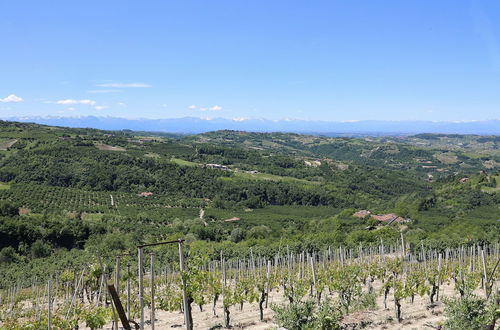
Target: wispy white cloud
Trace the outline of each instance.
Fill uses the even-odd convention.
[[[207,111],[219,111],[223,109],[221,106],[216,105],[209,107],[198,107],[194,105],[190,105],[188,108],[192,110]]]
[[[94,109],[97,110],[102,110],[108,107],[102,106],[95,106]]]
[[[222,107],[217,105],[213,106],[208,109],[211,111],[218,111],[222,110]]]
[[[4,98],[0,98],[0,102],[6,103],[15,102],[22,102],[23,100],[22,98],[14,94],[11,94]]]
[[[121,90],[117,89],[99,89],[95,90],[89,90],[86,92],[91,93],[117,93],[122,92]]]
[[[148,88],[153,87],[149,84],[143,83],[103,83],[95,85],[99,87],[116,88]]]
[[[91,100],[87,99],[76,100],[74,99],[63,99],[65,100],[60,100],[53,102],[48,102],[62,105],[69,105],[80,104],[94,106],[96,105],[96,101]]]

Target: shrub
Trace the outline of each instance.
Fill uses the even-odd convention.
[[[377,297],[378,296],[374,293],[362,293],[356,300],[353,305],[352,311],[357,311],[372,310],[376,309],[377,305],[376,301]]]
[[[289,304],[275,305],[271,306],[271,307],[275,313],[275,318],[278,325],[289,330],[314,330],[318,329],[327,330],[335,330],[340,329],[339,322],[341,315],[340,311],[327,299],[318,306],[315,302],[310,300],[306,301],[301,301],[299,300]]]
[[[31,256],[34,258],[41,258],[49,256],[53,251],[52,247],[48,244],[41,240],[37,240],[32,244],[31,249]]]
[[[0,264],[3,263],[11,263],[16,261],[19,259],[19,255],[17,254],[15,249],[12,247],[6,247],[1,250],[0,251]]]
[[[263,239],[267,238],[271,233],[271,229],[268,226],[262,225],[258,226],[255,226],[250,229],[247,234],[247,238]]]
[[[235,243],[237,243],[241,241],[245,238],[245,235],[242,229],[238,227],[232,230],[230,235],[229,240]]]
[[[312,329],[335,330],[340,329],[339,322],[341,318],[341,314],[338,309],[334,307],[330,300],[326,300],[322,302],[318,309]]]
[[[109,309],[107,309],[103,307],[91,307],[85,311],[83,315],[86,326],[93,330],[102,328],[107,322],[111,315]]]
[[[276,321],[278,325],[287,329],[288,330],[300,330],[305,329],[313,324],[313,314],[315,302],[311,301],[298,301],[289,304],[275,305],[271,307],[275,314]]]
[[[0,201],[0,216],[7,216],[12,217],[18,215],[19,215],[19,208],[15,205],[9,202],[5,201]]]
[[[485,299],[472,295],[471,295],[460,298],[453,298],[444,300],[446,306],[445,310],[445,314],[447,318],[444,324],[444,329],[455,330],[481,330],[486,329],[488,325],[492,324],[496,316],[495,306],[488,306]]]

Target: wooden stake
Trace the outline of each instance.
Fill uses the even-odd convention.
[[[143,267],[143,248],[139,246],[138,251],[138,259],[139,291],[139,297],[140,319],[140,323],[139,321],[140,330],[144,330],[144,288]]]
[[[182,281],[183,289],[183,297],[184,313],[186,328],[188,330],[192,330],[193,328],[191,317],[191,312],[190,307],[188,302],[187,291],[187,286],[185,277],[183,273],[185,270],[185,266],[183,250],[183,241],[179,240],[178,244],[180,269]]]
[[[155,284],[154,279],[155,281],[154,270],[154,254],[150,254],[150,266],[151,292],[151,308],[150,313],[151,325],[151,329],[154,330],[155,328],[155,296],[154,298],[155,292]]]
[[[48,315],[47,313],[48,320],[47,322],[48,326],[48,330],[51,330],[52,328],[52,323],[51,325],[52,318],[52,314],[51,316],[52,310],[52,299],[51,294],[52,280],[50,279],[49,278],[47,287],[48,297]]]

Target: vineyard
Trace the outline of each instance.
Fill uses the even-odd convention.
[[[493,323],[498,305],[500,223],[498,219],[500,201],[498,159],[489,139],[469,136],[449,137],[465,145],[474,142],[474,147],[461,147],[448,154],[439,145],[451,143],[433,135],[407,139],[381,139],[331,138],[279,133],[261,134],[224,131],[184,137],[157,136],[129,131],[103,131],[0,122],[0,329],[194,328],[303,329],[419,329],[443,327],[447,329],[481,329]],[[172,244],[152,246],[153,242],[168,242]]]
[[[0,200],[4,200],[12,202],[24,208],[36,213],[58,213],[62,210],[68,212],[108,213],[132,215],[145,209],[149,210],[158,209],[164,212],[165,209],[174,208],[200,207],[201,203],[201,199],[195,199],[183,198],[182,200],[170,198],[164,195],[154,195],[146,197],[142,197],[137,194],[121,192],[109,192],[50,186],[30,184],[13,184],[7,189],[0,189]]]
[[[174,241],[172,246],[143,245],[139,247],[139,259],[130,254],[95,258],[95,262],[78,269],[68,269],[53,275],[47,283],[21,281],[0,292],[0,325],[2,329],[75,329],[79,327],[117,329],[125,326],[118,315],[122,305],[127,327],[145,329],[180,327],[199,329],[233,328],[266,329],[279,326],[289,329],[338,329],[437,328],[442,325],[447,329],[476,329],[477,322],[494,327],[494,321],[498,314],[500,267],[500,244],[463,246],[457,249],[433,250],[423,245],[410,247],[402,236],[398,245],[390,246],[381,245],[354,249],[341,247],[309,251],[293,251],[285,246],[277,255],[258,255],[250,251],[248,257],[227,259],[222,252],[219,260],[209,260],[191,247],[185,254],[182,250],[183,240]],[[477,319],[471,319],[457,327],[456,305],[467,306],[474,303]],[[119,294],[119,307],[108,291],[109,285]],[[180,262],[173,261],[179,250]]]

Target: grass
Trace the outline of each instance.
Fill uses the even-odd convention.
[[[275,175],[271,174],[263,173],[254,173],[238,172],[234,172],[235,177],[237,178],[249,180],[258,180],[279,181],[290,182],[306,184],[315,184],[313,185],[319,184],[319,182],[307,181],[309,180],[295,178],[291,177]],[[225,179],[229,179],[231,180],[233,178],[223,178]]]
[[[481,190],[488,193],[492,193],[498,191],[500,191],[500,175],[495,175],[497,176],[493,176],[493,179],[494,177],[497,183],[497,186],[495,187],[481,187]]]
[[[445,153],[436,153],[434,156],[436,159],[443,163],[448,165],[457,163],[458,159],[458,158],[455,153],[449,152]]]
[[[298,223],[306,223],[314,219],[322,219],[332,217],[338,213],[339,209],[332,208],[324,206],[268,206],[258,209],[253,209],[250,213],[242,209],[233,209],[229,210],[225,209],[207,208],[205,214],[206,219],[211,217],[220,221],[221,220],[233,217],[240,217],[241,221],[222,224],[230,231],[235,227],[248,229],[254,226],[263,225],[270,227],[273,231],[280,232],[282,229]]]
[[[192,167],[197,166],[200,164],[193,162],[188,161],[181,159],[172,157],[170,160],[172,162],[178,165],[185,166],[190,166]]]
[[[99,144],[95,146],[100,150],[107,151],[126,151],[126,149],[122,147],[116,146],[112,146],[104,144]]]
[[[17,139],[11,139],[13,140],[0,141],[0,150],[7,150],[14,145],[17,141]]]
[[[82,215],[82,219],[88,221],[99,221],[103,219],[104,214],[100,213],[83,213]]]
[[[159,154],[150,152],[143,155],[146,157],[153,158],[157,159],[161,157]]]
[[[10,189],[10,184],[5,183],[1,182],[0,183],[0,190],[6,190]]]

